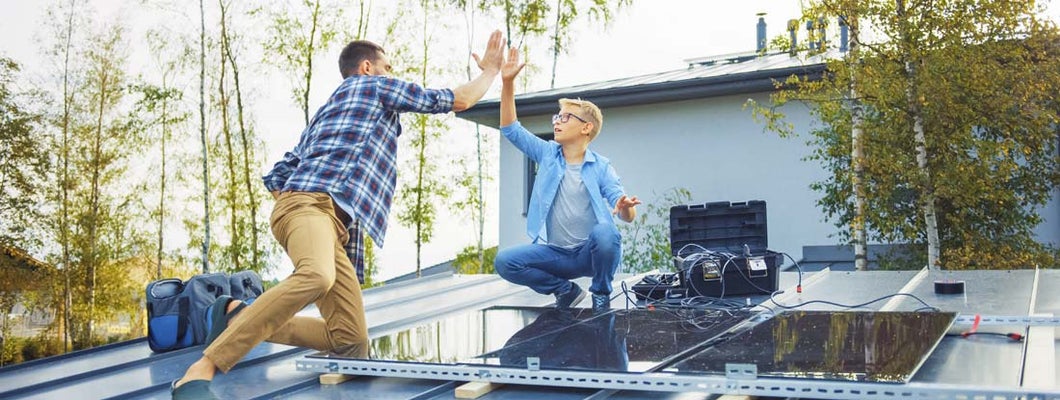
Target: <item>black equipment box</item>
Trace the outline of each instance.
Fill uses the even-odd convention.
[[[671,248],[681,282],[687,289],[688,296],[700,296],[723,297],[733,295],[768,294],[777,290],[779,281],[778,266],[782,264],[782,254],[766,250],[768,246],[766,203],[760,200],[742,202],[711,202],[702,204],[673,206],[670,211],[670,226]]]
[[[682,299],[688,297],[686,288],[679,274],[675,273],[665,273],[661,274],[647,275],[638,283],[633,285],[632,289],[636,295],[638,300],[662,301],[668,299]]]

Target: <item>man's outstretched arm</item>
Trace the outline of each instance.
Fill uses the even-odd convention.
[[[489,88],[499,72],[503,61],[503,39],[499,30],[492,32],[485,51],[481,58],[476,54],[472,54],[481,71],[477,77],[468,82],[453,89],[454,100],[453,111],[462,111],[468,109],[478,102]]]

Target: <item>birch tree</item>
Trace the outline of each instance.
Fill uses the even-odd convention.
[[[909,242],[923,245],[922,264],[932,269],[1013,268],[1053,264],[1049,249],[1034,240],[1033,229],[1043,220],[1038,212],[1060,182],[1055,126],[1060,114],[1055,94],[1060,87],[1060,64],[1056,55],[1060,32],[1042,16],[1043,8],[1037,2],[952,0],[928,2],[835,0],[811,2],[806,19],[857,17],[857,56],[828,60],[827,72],[821,80],[794,77],[772,98],[778,107],[794,99],[811,105],[811,112],[823,122],[811,132],[816,149],[810,159],[821,161],[832,176],[812,186],[824,194],[818,203],[839,227],[850,226],[856,215],[850,170],[854,114],[846,105],[854,81],[861,112],[858,122],[864,201],[864,217],[870,239],[886,242]],[[768,128],[785,131],[781,114],[765,113]]]
[[[310,116],[309,105],[312,84],[314,63],[342,37],[341,33],[347,28],[342,3],[334,3],[321,0],[298,0],[297,5],[291,6],[284,2],[278,3],[278,9],[265,12],[269,21],[269,35],[263,44],[265,52],[263,60],[284,72],[292,82],[292,97],[303,113],[304,123],[308,125]],[[356,37],[362,37],[364,24],[367,20],[364,1],[360,1],[360,10],[358,27]]]
[[[448,199],[451,192],[444,182],[444,178],[438,170],[439,163],[434,152],[441,140],[441,135],[448,130],[447,116],[434,116],[416,113],[403,117],[411,120],[410,128],[405,135],[413,135],[408,140],[414,155],[408,166],[414,171],[412,180],[401,187],[398,194],[402,207],[397,216],[401,224],[414,230],[416,251],[416,276],[420,278],[422,271],[421,255],[423,247],[433,239],[438,203]],[[425,87],[429,87],[429,79],[445,74],[444,69],[433,66],[439,64],[434,61],[435,54],[431,51],[434,44],[437,24],[438,9],[431,1],[421,0],[419,4],[421,10],[419,40],[418,47],[411,50],[418,52],[414,57],[415,62],[407,73],[414,75],[419,84]]]

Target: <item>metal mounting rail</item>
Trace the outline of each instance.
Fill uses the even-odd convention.
[[[295,361],[297,370],[313,372],[439,380],[470,381],[599,389],[640,390],[671,392],[705,392],[717,394],[739,394],[744,395],[825,399],[945,399],[962,400],[985,399],[1038,400],[1060,400],[1060,388],[1030,390],[1023,388],[985,387],[932,383],[886,384],[882,383],[831,381],[806,379],[752,378],[740,379],[716,375],[697,375],[666,373],[615,373],[561,370],[535,370],[476,365],[430,364],[366,360],[341,360],[304,357]]]
[[[982,315],[979,325],[1018,325],[1041,326],[1060,326],[1060,316],[992,316]],[[960,314],[955,319],[954,324],[963,325],[970,325],[974,323],[975,318],[975,314]]]

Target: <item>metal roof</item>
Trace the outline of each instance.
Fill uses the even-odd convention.
[[[520,115],[528,116],[553,113],[557,107],[557,100],[565,97],[589,100],[604,108],[657,103],[737,94],[763,92],[774,90],[776,81],[782,81],[793,75],[804,75],[818,78],[825,68],[825,60],[835,57],[840,53],[830,52],[808,57],[800,55],[792,56],[785,52],[762,55],[750,55],[743,54],[721,57],[690,59],[688,68],[633,77],[598,82],[517,95],[516,99]],[[461,118],[488,125],[496,124],[496,119],[499,112],[499,99],[489,99],[478,103],[473,107],[456,115]]]
[[[803,294],[791,293],[797,276],[792,272],[781,272],[781,287],[789,289],[786,302],[821,300],[851,304],[897,292],[914,293],[934,306],[968,315],[1028,315],[1032,313],[1060,314],[1060,298],[1052,294],[1060,290],[1060,270],[926,272],[906,271],[837,272],[828,270],[803,276]],[[201,355],[202,346],[161,354],[152,354],[143,338],[39,360],[0,369],[0,398],[11,399],[131,398],[168,399],[168,385]],[[263,342],[228,374],[218,374],[211,388],[222,398],[407,398],[454,399],[454,388],[463,382],[362,376],[338,385],[319,385],[317,373],[297,371],[294,361],[314,351]],[[551,299],[505,281],[495,275],[463,275],[441,274],[364,291],[370,335],[374,338],[457,313],[496,305],[545,306]],[[1060,345],[1047,354],[1028,354],[1025,343],[946,337],[913,378],[914,382],[1020,387],[1026,364],[1054,369]],[[511,385],[499,388],[487,396],[494,399],[551,398],[586,398],[603,394],[595,390]],[[959,279],[969,282],[966,296],[935,295],[932,290],[934,279]],[[914,301],[901,297],[865,306],[870,310],[912,311],[920,306]],[[614,398],[688,398],[687,394],[621,391],[609,394]],[[1026,325],[981,325],[980,331],[1027,333]],[[836,310],[835,306],[821,303],[804,306],[808,310]],[[638,277],[625,277],[628,282],[639,281]],[[313,314],[317,311],[309,308],[302,313]]]

